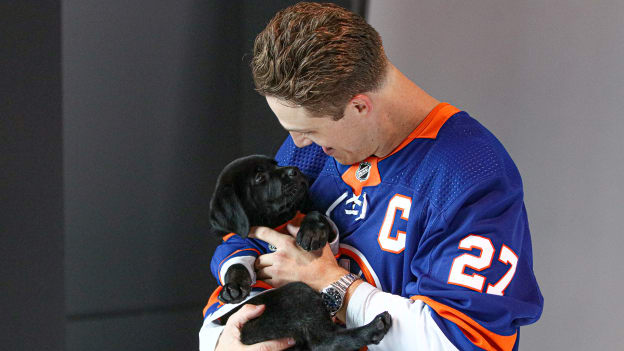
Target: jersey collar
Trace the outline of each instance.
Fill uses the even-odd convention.
[[[363,187],[380,185],[381,179],[378,168],[378,162],[393,155],[404,148],[416,139],[436,139],[439,131],[448,119],[460,111],[459,109],[447,103],[440,103],[435,107],[407,138],[402,141],[391,153],[381,158],[372,156],[359,163],[351,165],[342,175],[342,180],[352,188],[354,194],[359,196],[361,194]]]

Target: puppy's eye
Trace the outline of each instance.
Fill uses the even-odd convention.
[[[264,173],[256,173],[254,180],[254,183],[257,184],[261,184],[265,182],[266,181],[266,177]]]

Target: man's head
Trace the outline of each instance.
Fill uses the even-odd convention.
[[[264,96],[277,98],[294,106],[303,107],[314,117],[330,117],[336,120],[342,118],[347,104],[353,97],[361,93],[374,91],[380,87],[383,82],[386,71],[387,61],[379,34],[361,17],[334,4],[299,3],[277,13],[264,30],[256,37],[251,67],[257,91]]]

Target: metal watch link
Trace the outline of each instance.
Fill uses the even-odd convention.
[[[335,282],[326,287],[321,291],[321,295],[324,303],[331,317],[335,316],[342,306],[344,302],[344,298],[348,289],[351,284],[360,278],[356,274],[350,273],[345,275]]]

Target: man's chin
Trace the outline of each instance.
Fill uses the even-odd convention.
[[[349,166],[360,162],[362,161],[356,160],[357,159],[351,157],[347,157],[343,158],[337,155],[335,155],[333,156],[336,161],[342,165]]]

